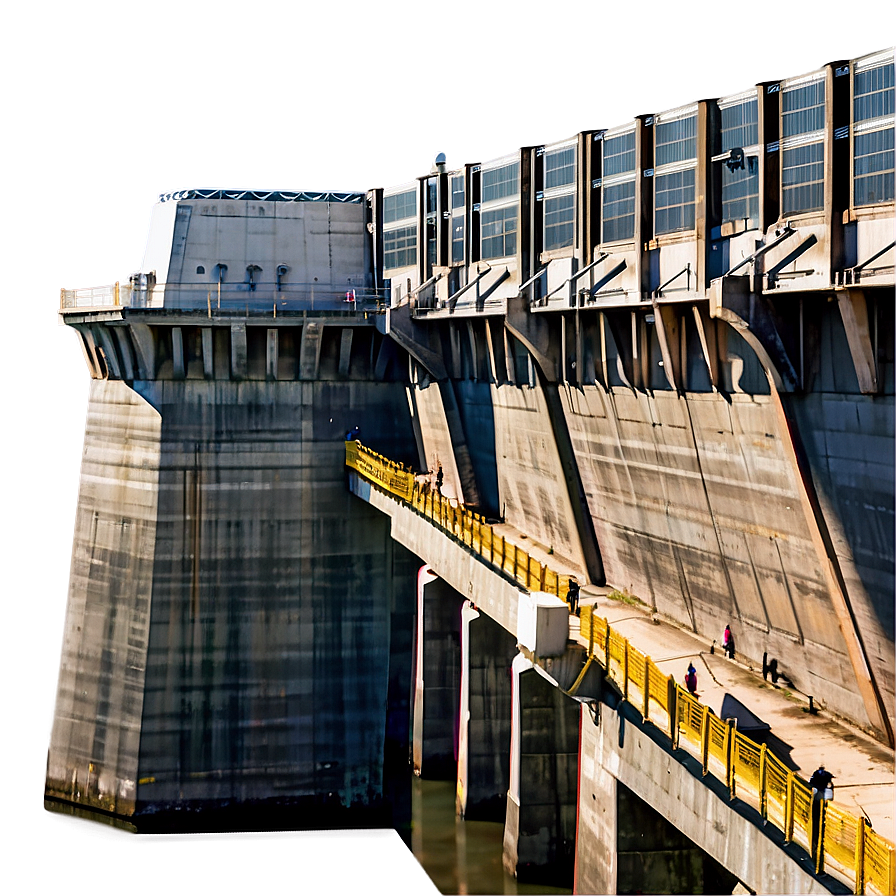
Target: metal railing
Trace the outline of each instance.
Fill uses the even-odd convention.
[[[207,311],[210,316],[214,312],[273,314],[307,311],[352,315],[364,312],[383,311],[389,304],[389,290],[352,287],[338,288],[332,285],[308,284],[289,284],[278,287],[276,283],[239,284],[175,283],[148,285],[116,282],[112,285],[74,289],[61,289],[60,294],[60,310],[88,310],[121,307],[154,309],[158,308]]]
[[[685,750],[701,761],[703,774],[712,775],[725,784],[730,800],[737,798],[757,809],[764,824],[772,824],[783,833],[785,842],[799,844],[812,859],[818,872],[826,871],[852,887],[855,893],[896,893],[896,848],[867,824],[831,801],[817,799],[808,784],[769,750],[736,730],[736,720],[724,721],[662,671],[588,605],[580,609],[580,635],[588,641],[588,655],[600,663],[626,700],[649,722],[668,736],[673,748]],[[346,464],[375,485],[409,505],[491,564],[530,590],[548,591],[566,600],[569,577],[554,572],[496,533],[482,516],[438,494],[407,467],[369,450],[359,442],[346,442]]]

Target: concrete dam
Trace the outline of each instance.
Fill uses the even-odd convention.
[[[60,319],[76,331],[91,379],[63,649],[46,781],[47,807],[90,812],[146,832],[410,826],[409,773],[457,781],[457,815],[504,821],[504,866],[514,875],[589,892],[893,892],[894,577],[894,65],[890,49],[540,146],[453,168],[439,155],[430,171],[402,185],[360,193],[187,190],[159,197],[141,270],[109,286],[61,291]],[[843,788],[853,765],[873,781],[854,802],[816,801],[806,786],[821,742]],[[701,700],[679,687],[689,657],[701,662]],[[721,656],[725,626],[734,633],[733,659]]]

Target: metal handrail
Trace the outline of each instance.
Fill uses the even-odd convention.
[[[672,749],[685,749],[703,762],[704,775],[715,769],[722,775],[730,800],[738,798],[755,804],[765,824],[771,823],[783,832],[786,843],[793,842],[803,847],[820,871],[835,864],[838,875],[863,894],[869,886],[878,894],[894,893],[896,878],[896,847],[842,807],[820,800],[820,819],[817,831],[814,816],[817,801],[807,783],[787,767],[764,744],[760,747],[712,713],[708,706],[676,684],[673,675],[664,675],[588,604],[580,609],[580,635],[588,640],[588,662],[598,661],[626,699],[636,708],[640,705],[643,717],[670,738]],[[557,574],[496,533],[479,514],[429,488],[408,468],[371,451],[358,442],[347,442],[345,464],[407,504],[471,548],[481,558],[528,588],[550,591],[565,600],[570,577]],[[662,711],[658,715],[650,711],[654,705]],[[829,808],[829,821],[825,829],[825,814]]]
[[[230,284],[212,283],[166,283],[150,285],[117,282],[110,285],[73,289],[61,289],[60,294],[60,310],[113,308],[118,307],[143,308],[166,308],[202,310],[240,310],[267,311],[276,308],[277,312],[305,310],[377,310],[388,305],[389,290],[355,286],[349,283],[344,285],[307,283],[279,285],[275,282],[265,282]]]

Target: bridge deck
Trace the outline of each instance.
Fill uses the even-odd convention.
[[[835,777],[834,817],[845,814],[847,827],[863,816],[870,820],[875,835],[892,842],[896,829],[893,810],[896,791],[893,750],[826,712],[810,715],[808,697],[791,688],[765,681],[760,671],[724,656],[720,647],[666,619],[660,619],[644,604],[614,595],[611,589],[585,585],[579,603],[609,624],[615,639],[628,641],[631,648],[650,658],[662,678],[670,674],[681,683],[689,661],[697,667],[699,702],[720,717],[724,695],[731,694],[771,727],[766,747],[787,768],[805,781],[821,762]],[[458,590],[475,598],[477,605],[501,623],[515,634],[516,595],[526,590],[519,580],[511,579],[478,553],[472,540],[450,533],[429,518],[428,501],[402,493],[411,489],[412,476],[403,469],[359,446],[348,453],[346,461],[366,478],[369,471],[380,485],[372,487],[354,473],[350,476],[350,490],[393,517],[393,536],[415,552]],[[491,525],[492,536],[524,550],[533,564],[548,567],[557,582],[571,575],[584,578],[582,570],[509,525]],[[842,868],[825,867],[837,877],[852,883],[851,848],[838,847]],[[589,640],[581,633],[579,617],[570,616],[570,638],[589,648]],[[367,464],[351,458],[358,452],[367,456]],[[756,794],[737,793],[752,804]],[[876,878],[888,873],[877,866]],[[779,672],[787,673],[785,657]],[[633,694],[636,708],[640,698]]]

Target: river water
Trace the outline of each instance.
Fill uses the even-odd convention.
[[[47,802],[45,823],[67,839],[66,848],[55,851],[51,865],[58,868],[66,887],[44,886],[39,892],[98,893],[235,893],[239,892],[342,893],[360,892],[409,893],[432,892],[430,881],[443,893],[568,893],[572,890],[518,882],[502,868],[504,825],[499,822],[459,820],[454,813],[455,785],[450,781],[426,781],[413,777],[411,787],[411,844],[413,853],[429,877],[428,882],[395,831],[313,831],[213,834],[136,834],[129,823],[63,803]]]
[[[502,864],[503,842],[503,823],[459,820],[455,813],[455,783],[448,781],[430,781],[414,777],[412,787],[412,827],[410,836],[412,852],[442,894],[570,894],[572,890],[521,883],[504,871]]]

